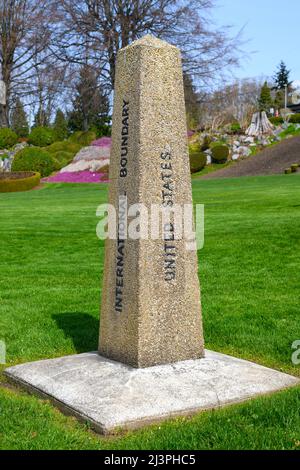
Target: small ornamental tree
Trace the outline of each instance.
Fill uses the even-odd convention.
[[[268,85],[267,82],[265,82],[261,90],[261,92],[259,100],[259,105],[260,111],[266,111],[268,114],[273,104],[273,101],[271,95],[271,90]]]
[[[55,140],[60,141],[62,141],[67,138],[68,134],[68,127],[66,119],[64,114],[62,110],[58,108],[56,115],[53,128],[54,130],[54,134]]]
[[[18,98],[17,98],[14,109],[13,110],[11,118],[11,125],[12,129],[19,137],[24,138],[28,136],[29,132],[29,127],[27,119],[27,116],[25,112],[24,107],[20,99]]]

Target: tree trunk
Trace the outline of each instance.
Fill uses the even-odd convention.
[[[251,124],[247,130],[246,131],[247,135],[256,137],[265,134],[271,134],[274,128],[270,121],[269,120],[265,111],[261,112],[258,112],[254,113],[252,119]]]

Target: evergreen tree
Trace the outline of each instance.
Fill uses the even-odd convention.
[[[90,66],[86,65],[81,68],[79,80],[76,85],[76,94],[73,103],[73,109],[69,114],[68,124],[71,131],[80,130],[86,131],[92,128],[97,129],[101,128],[107,121],[109,109],[109,102],[107,97],[99,86],[97,75],[93,69]]]
[[[267,82],[265,82],[261,89],[261,92],[259,100],[259,105],[260,111],[266,111],[268,114],[273,104],[273,101],[271,95],[271,90],[268,85]]]
[[[285,88],[285,86],[289,87],[291,85],[291,81],[289,79],[290,75],[290,71],[287,69],[286,65],[282,60],[278,67],[278,69],[274,77],[275,87],[277,90],[281,90]]]
[[[56,140],[61,141],[67,138],[68,134],[68,128],[66,119],[64,114],[62,110],[58,108],[56,115],[53,128],[54,128],[54,132],[55,138]]]
[[[49,127],[50,124],[49,119],[48,113],[43,109],[39,108],[34,118],[34,121],[33,128],[40,127]]]
[[[12,129],[18,136],[23,138],[28,136],[29,132],[29,127],[26,113],[25,112],[24,107],[20,99],[18,98],[17,98],[14,109],[13,110],[11,118],[11,125]]]
[[[285,105],[285,91],[283,90],[279,90],[276,92],[276,96],[274,102],[275,108],[278,110],[283,109]]]

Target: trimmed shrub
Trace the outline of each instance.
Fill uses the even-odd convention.
[[[12,147],[18,142],[18,137],[16,133],[10,129],[8,128],[1,128],[0,131],[0,149],[4,149]]]
[[[284,121],[282,117],[278,116],[279,117],[270,117],[269,120],[273,125],[278,125],[283,124]]]
[[[75,156],[76,154],[83,147],[79,144],[70,142],[71,141],[59,141],[61,142],[56,142],[52,144],[48,147],[46,149],[48,153],[55,154],[59,152],[67,152]]]
[[[5,173],[2,175],[0,175],[0,192],[11,192],[26,191],[34,188],[39,185],[40,181],[40,174],[33,172],[21,172],[17,173]]]
[[[299,165],[297,164],[293,164],[292,163],[291,168],[292,173],[296,173],[298,171]]]
[[[189,153],[190,167],[191,173],[196,173],[202,170],[206,165],[207,161],[207,157],[205,153],[201,152],[201,146],[199,142],[195,142],[197,143],[191,144],[189,146]]]
[[[242,130],[240,125],[239,122],[235,122],[231,124],[230,128],[230,132],[233,134],[239,134]]]
[[[295,124],[300,124],[300,113],[296,113],[296,114],[291,115],[289,122]]]
[[[285,171],[285,174],[291,174],[292,173],[292,169],[291,168],[287,168]]]
[[[226,163],[227,160],[229,156],[229,149],[227,146],[223,145],[219,145],[212,148],[212,160],[214,163],[221,164]]]
[[[45,147],[51,145],[54,141],[54,133],[52,129],[45,127],[37,127],[33,129],[28,138],[28,143],[35,146],[40,147]]]
[[[96,138],[96,133],[92,131],[87,131],[81,132],[83,131],[77,131],[79,132],[75,132],[69,139],[71,142],[79,144],[83,146],[89,146],[93,140],[94,141]]]
[[[36,147],[30,147],[22,150],[17,153],[14,158],[12,165],[12,172],[21,171],[30,171],[39,172],[42,177],[49,176],[55,169],[55,161],[52,155],[43,149]]]

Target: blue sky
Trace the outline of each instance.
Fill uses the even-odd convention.
[[[291,71],[291,80],[300,80],[300,56],[299,51],[300,47],[299,43],[300,33],[300,0],[216,0],[217,7],[214,12],[214,19],[217,24],[233,25],[233,31],[237,32],[244,26],[244,38],[250,41],[243,47],[250,55],[250,59],[243,61],[243,67],[235,71],[235,75],[240,78],[268,76],[273,76],[277,66],[281,60],[284,60]]]

